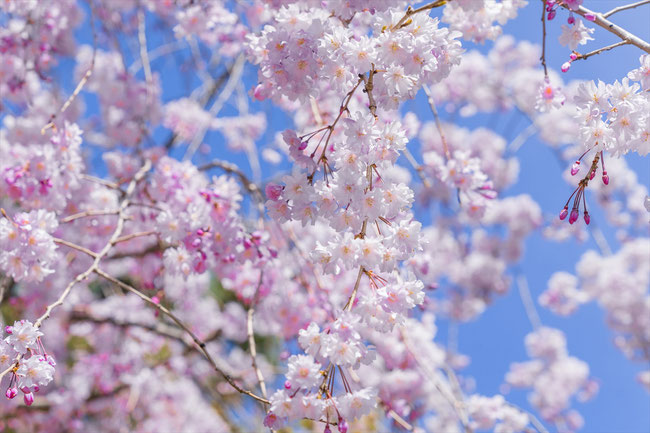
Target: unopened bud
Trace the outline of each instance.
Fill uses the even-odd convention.
[[[576,175],[579,171],[580,167],[580,161],[576,161],[573,165],[571,169],[571,174],[572,176]]]
[[[607,173],[607,171],[603,171],[602,178],[603,183],[606,185],[610,184],[609,183],[609,177]]]
[[[584,220],[587,225],[589,225],[590,221],[590,216],[586,210],[584,213]]]
[[[7,389],[5,394],[8,399],[12,399],[16,396],[18,391],[16,387],[11,387]]]
[[[572,62],[568,61],[564,63],[563,63],[561,67],[561,71],[563,72],[567,72],[570,68],[571,67],[571,63]]]
[[[5,328],[5,331],[6,333],[11,335],[13,331],[13,330],[12,326],[7,325]]]
[[[567,217],[568,213],[568,206],[565,206],[560,213],[559,218],[561,219],[559,220],[563,220]]]
[[[556,15],[556,10],[551,10],[548,14],[548,19],[549,21],[554,19]]]
[[[340,433],[347,433],[348,429],[348,426],[346,421],[345,420],[345,419],[339,417],[338,424],[338,429]]]
[[[596,19],[595,15],[591,14],[585,14],[584,17],[586,19],[589,21],[594,22]]]
[[[31,406],[33,404],[34,400],[34,394],[30,392],[24,395],[24,401],[27,406]]]
[[[572,224],[578,219],[578,211],[577,209],[573,209],[571,212],[569,219],[569,223]]]
[[[571,25],[575,23],[575,18],[571,13],[567,20],[568,24],[572,24]]]

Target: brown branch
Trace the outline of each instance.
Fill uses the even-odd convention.
[[[256,358],[257,356],[257,350],[254,336],[253,321],[253,317],[255,310],[255,306],[258,300],[259,292],[262,282],[264,272],[262,268],[260,272],[259,281],[247,312],[247,331],[249,347],[252,362],[252,366],[255,371],[257,378],[263,397],[267,399],[267,392],[264,377],[258,366]],[[266,404],[264,404],[264,410],[268,409]]]
[[[157,235],[159,231],[152,230],[148,230],[150,231],[138,232],[134,233],[122,236],[121,236],[113,241],[113,245],[123,242],[125,242],[135,238],[153,235]]]
[[[397,30],[409,25],[411,22],[409,19],[411,16],[424,11],[428,11],[434,8],[442,6],[452,0],[437,0],[414,10],[410,5],[405,14],[398,22],[398,23],[390,28],[391,31]]]
[[[220,368],[216,363],[206,348],[206,343],[197,337],[191,329],[181,321],[178,317],[165,307],[159,303],[154,302],[151,298],[141,292],[132,286],[119,280],[108,274],[99,268],[95,268],[94,272],[105,279],[136,295],[149,304],[168,317],[173,321],[186,333],[191,337],[193,341],[198,347],[201,353],[211,365],[215,371],[221,375],[234,389],[243,394],[247,395],[264,404],[271,404],[266,398],[260,397],[253,393],[237,385],[233,378]]]
[[[44,321],[48,319],[55,308],[63,304],[65,300],[75,285],[87,279],[91,274],[97,270],[100,262],[108,253],[114,245],[114,241],[119,238],[123,230],[126,217],[125,212],[129,204],[131,195],[133,194],[137,185],[144,177],[151,167],[151,162],[148,159],[138,171],[128,186],[123,199],[120,205],[116,227],[113,233],[103,248],[97,253],[88,250],[89,255],[94,258],[93,262],[87,270],[78,274],[66,287],[56,301],[48,305],[44,314],[37,319],[34,325],[38,329]],[[0,379],[19,365],[22,355],[19,355],[12,364],[0,374]],[[85,252],[83,247],[72,247],[78,250]],[[67,246],[75,245],[69,242]]]
[[[61,223],[66,223],[82,218],[92,216],[116,215],[120,212],[117,208],[113,210],[89,210],[77,213],[66,217],[60,220]]]
[[[619,46],[630,44],[630,42],[625,40],[623,40],[618,42],[601,48],[597,50],[595,50],[585,54],[581,54],[574,51],[574,54],[576,54],[576,56],[575,60],[584,60],[594,55],[600,54],[602,52],[610,50],[615,48]]]
[[[98,255],[94,252],[84,247],[65,240],[59,238],[53,237],[53,241],[58,244],[63,245],[76,250],[84,253],[94,258]]]

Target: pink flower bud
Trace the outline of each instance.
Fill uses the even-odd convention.
[[[551,10],[548,14],[548,19],[549,21],[554,19],[556,15],[556,10]]]
[[[151,299],[153,303],[157,305],[160,304],[160,298],[157,296],[153,296]]]
[[[274,413],[270,412],[266,415],[266,416],[263,423],[266,427],[270,428],[274,428],[274,426],[277,421],[277,417]]]
[[[578,210],[576,209],[572,209],[569,219],[569,223],[572,224],[578,219]]]
[[[578,56],[577,55],[576,53],[571,53],[570,55],[570,59],[572,60],[576,60]]]
[[[330,428],[329,425],[326,425],[326,426],[323,433],[332,433]]]
[[[5,328],[5,331],[6,333],[11,335],[13,331],[13,330],[12,326],[7,325]]]
[[[259,101],[266,99],[266,97],[263,86],[262,84],[258,84],[254,90],[253,93],[254,98]]]
[[[291,383],[288,379],[284,384],[284,388],[288,390],[291,389]]]
[[[12,387],[7,389],[5,394],[8,399],[12,399],[16,396],[18,391],[16,387]]]
[[[574,18],[573,14],[570,14],[569,18],[567,20],[568,24],[572,24],[571,25],[575,23],[575,16]]]
[[[603,183],[606,185],[610,184],[609,183],[609,177],[607,173],[607,171],[603,171],[602,178]]]
[[[34,394],[30,392],[24,395],[24,401],[27,406],[31,406],[33,404],[34,400]]]
[[[591,14],[585,14],[584,17],[586,19],[589,21],[594,22],[596,19],[595,15]]]
[[[573,165],[571,169],[571,174],[572,176],[576,175],[579,171],[580,167],[580,161],[576,161]]]
[[[568,213],[568,206],[565,206],[561,212],[559,216],[560,220],[564,220],[567,217]]]
[[[590,221],[590,217],[587,211],[585,211],[584,214],[584,220],[587,225],[589,225]]]
[[[38,393],[40,391],[40,387],[38,385],[34,385],[32,388],[34,393]]]
[[[26,386],[23,387],[19,389],[25,394],[27,394],[31,392],[30,388]]]
[[[564,63],[563,63],[561,67],[561,71],[563,72],[567,72],[570,68],[571,67],[571,63],[572,62],[568,61]]]
[[[590,173],[590,180],[594,180],[593,179],[595,176],[595,170],[592,170]]]
[[[338,423],[338,429],[340,433],[347,433],[348,429],[348,427],[347,423],[343,418],[339,418]]]
[[[283,189],[284,188],[280,185],[274,183],[270,183],[266,185],[265,191],[266,195],[269,199],[273,201],[277,201],[282,193]]]

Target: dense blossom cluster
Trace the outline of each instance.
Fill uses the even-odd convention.
[[[541,325],[535,302],[564,317],[593,300],[606,312],[616,345],[630,360],[647,362],[650,349],[648,188],[622,156],[650,153],[650,55],[618,82],[564,81],[572,62],[590,57],[575,50],[600,38],[595,26],[608,15],[594,15],[577,0],[530,2],[544,16],[541,45],[502,35],[502,26],[529,4],[526,0],[440,0],[418,5],[386,0],[253,0],[249,1],[135,0],[0,0],[0,309],[0,377],[7,400],[0,403],[0,431],[232,431],[295,428],[317,431],[543,432],[545,422],[566,433],[580,429],[584,422],[572,403],[594,397],[599,386],[562,331]],[[498,395],[463,369],[473,362],[458,331],[467,322],[488,318],[490,306],[514,294],[516,284],[534,330],[524,338],[530,360],[511,364]],[[558,218],[548,214],[538,190],[522,193],[521,182],[543,171],[520,160],[518,150],[533,133],[551,148],[574,191]],[[584,252],[574,274],[555,271],[542,295],[532,296],[523,273],[542,236],[551,241],[586,240],[591,234],[601,250]],[[573,51],[560,75],[545,57],[556,41]],[[603,236],[594,225],[576,224],[581,214],[586,224],[616,227],[615,236]],[[617,28],[623,45],[646,46]],[[519,404],[513,388],[528,389],[529,404]],[[506,128],[495,127],[502,113],[514,113]],[[650,371],[641,371],[637,379],[650,390]],[[567,24],[552,21],[565,8]],[[559,42],[546,35],[546,28],[558,30]],[[550,169],[544,166],[542,184],[548,184]],[[523,118],[529,125],[521,131],[514,126]],[[617,238],[613,255],[606,239]]]

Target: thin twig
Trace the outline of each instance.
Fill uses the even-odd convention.
[[[622,6],[616,7],[609,11],[603,14],[602,13],[603,18],[607,18],[612,15],[621,11],[630,9],[647,4],[650,4],[650,0],[644,0],[637,2]]]
[[[404,155],[415,170],[418,175],[426,188],[431,188],[431,182],[424,173],[424,168],[417,162],[412,154],[406,146],[403,151]]]
[[[577,55],[575,60],[584,60],[594,55],[600,54],[602,52],[610,50],[619,46],[630,44],[630,42],[626,40],[623,40],[618,42],[604,47],[590,52],[585,54],[581,54],[576,52],[573,52]]]
[[[211,107],[209,113],[213,119],[217,117],[224,104],[230,97],[242,75],[246,59],[244,55],[240,54],[236,59],[230,71],[227,82],[222,91]],[[207,132],[207,128],[203,127],[194,137],[191,143],[187,149],[183,158],[183,160],[191,160],[194,154],[200,145]]]
[[[628,31],[610,21],[602,14],[593,11],[582,6],[579,6],[577,10],[572,11],[583,17],[587,16],[594,17],[592,22],[613,34],[646,52],[646,53],[650,53],[650,43],[649,43]],[[564,3],[560,3],[558,4],[566,9],[570,8]]]
[[[516,280],[520,296],[525,309],[526,313],[531,324],[535,330],[539,329],[542,325],[542,323],[538,313],[531,295],[526,277],[521,274],[517,276]]]
[[[135,238],[153,235],[157,235],[158,231],[154,230],[150,230],[148,231],[138,232],[122,236],[118,238],[113,241],[113,245],[124,242],[128,241]]]
[[[89,210],[70,215],[60,220],[61,223],[68,223],[77,219],[93,216],[116,215],[120,212],[117,208],[112,210]]]
[[[451,153],[445,136],[442,127],[438,113],[432,93],[430,89],[427,85],[424,85],[423,88],[427,96],[427,100],[434,117],[435,123],[440,136],[443,147],[444,155],[448,162],[451,158]]]
[[[123,199],[120,205],[116,227],[108,241],[102,249],[97,253],[88,250],[87,254],[94,258],[93,262],[87,270],[78,274],[65,288],[57,300],[47,306],[45,313],[38,318],[34,324],[36,328],[40,327],[44,321],[48,319],[54,309],[63,304],[66,299],[75,285],[87,279],[93,272],[97,270],[100,262],[108,253],[111,249],[115,240],[119,238],[123,230],[126,217],[125,212],[129,204],[131,195],[133,194],[137,185],[144,177],[151,167],[151,162],[147,159],[142,167],[138,171],[128,186]],[[22,355],[20,355],[16,358],[15,362],[0,374],[0,380],[6,374],[18,366]],[[77,250],[85,252],[83,248],[77,246]]]
[[[143,8],[140,8],[137,15],[138,17],[138,37],[140,58],[143,66],[145,77],[147,95],[147,99],[150,100],[151,96],[151,88],[153,80],[150,63],[148,55],[145,23],[146,17]]]
[[[427,11],[432,9],[438,7],[445,5],[449,0],[438,0],[428,4],[415,9],[409,6],[404,16],[399,20],[397,24],[391,27],[391,31],[397,30],[409,25],[411,21],[408,21],[411,16],[421,12]]]
[[[542,13],[541,17],[543,33],[542,42],[542,53],[540,59],[542,65],[544,70],[544,75],[547,80],[548,78],[548,73],[546,61],[546,39],[547,35],[546,26],[546,12],[547,0],[542,0]]]
[[[178,317],[165,307],[159,303],[154,302],[151,298],[141,292],[132,286],[117,279],[105,272],[99,268],[95,268],[94,272],[98,275],[126,290],[136,295],[149,304],[168,317],[173,321],[186,333],[190,336],[195,344],[199,347],[200,351],[216,372],[220,374],[234,389],[243,394],[247,395],[264,404],[271,404],[268,400],[257,395],[237,385],[233,378],[220,368],[216,363],[206,348],[206,343],[197,337],[191,329],[181,321]]]
[[[94,252],[84,247],[65,240],[57,238],[53,238],[53,241],[58,244],[67,246],[68,247],[84,253],[94,258],[98,255]]]
[[[247,329],[249,348],[252,362],[252,366],[255,371],[263,398],[267,398],[267,392],[264,377],[257,363],[257,353],[253,325],[253,318],[255,310],[255,306],[258,300],[259,293],[263,278],[264,271],[263,268],[260,272],[259,281],[247,312]],[[268,409],[266,404],[264,404],[264,410]]]
[[[54,122],[56,117],[63,114],[82,90],[92,74],[94,69],[97,49],[97,34],[94,21],[94,12],[93,1],[89,0],[90,14],[90,22],[93,40],[93,50],[91,60],[89,67],[77,85],[73,92],[60,108],[59,110],[51,115],[48,122],[41,130],[41,134],[45,134],[46,131],[54,126]]]

